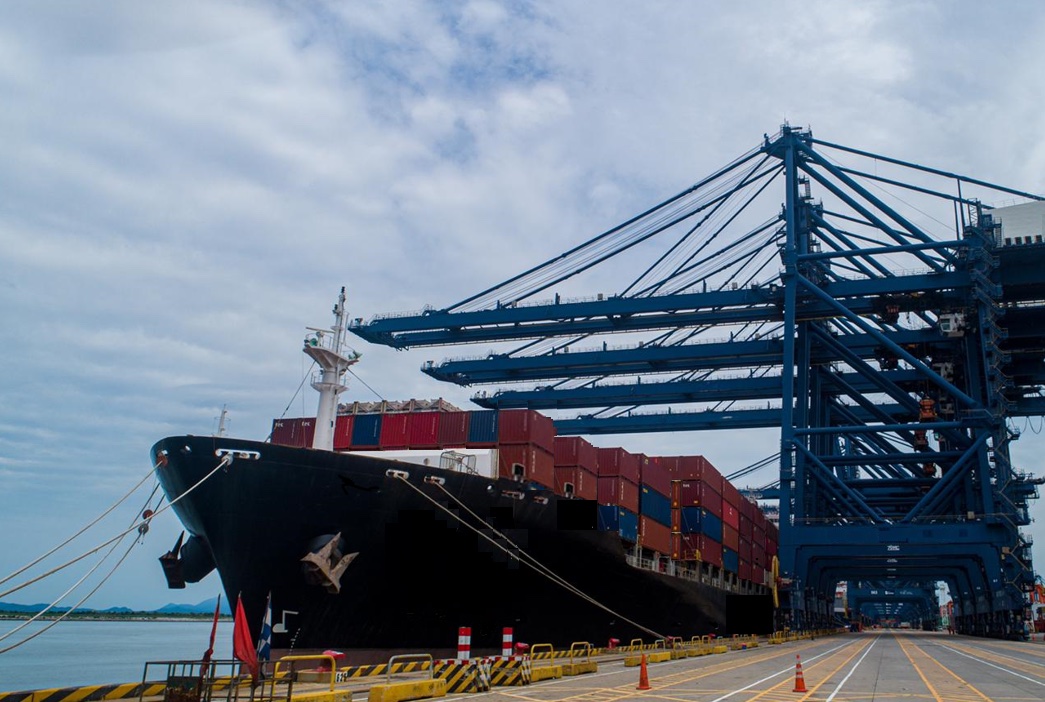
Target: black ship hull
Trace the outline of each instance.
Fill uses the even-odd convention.
[[[273,599],[274,648],[315,649],[323,648],[436,650],[454,645],[458,627],[470,625],[475,648],[498,649],[503,627],[513,627],[516,641],[567,646],[575,640],[604,645],[611,637],[626,643],[634,638],[765,633],[772,625],[770,596],[736,594],[696,581],[633,566],[618,533],[596,529],[594,504],[562,498],[506,480],[369,457],[224,438],[183,436],[163,439],[152,448],[158,479],[191,537],[182,552],[187,580],[196,581],[216,566],[230,602],[241,596],[253,636],[259,631],[269,593]],[[339,533],[342,554],[358,553],[334,584],[307,578],[302,558]],[[178,498],[209,474],[230,451],[233,459],[182,498]],[[521,563],[520,549],[548,572]],[[556,575],[586,597],[556,583]]]

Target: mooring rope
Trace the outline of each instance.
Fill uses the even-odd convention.
[[[649,634],[667,640],[666,636],[628,618],[600,602],[556,574],[487,522],[477,515],[441,485],[434,483],[446,494],[485,527],[504,540],[524,556],[525,560],[479,529],[465,521],[458,515],[414,485],[405,476],[399,475],[397,477],[423,497],[466,527],[485,539],[512,558],[593,605]]]

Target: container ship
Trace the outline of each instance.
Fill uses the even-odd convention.
[[[312,383],[320,395],[317,417],[275,420],[268,442],[216,436],[175,436],[159,440],[150,450],[158,479],[187,533],[160,559],[169,587],[181,588],[217,569],[230,603],[240,599],[255,635],[271,605],[273,649],[445,650],[452,647],[458,627],[470,626],[475,648],[499,649],[503,629],[511,626],[518,641],[563,645],[586,640],[596,645],[679,636],[768,633],[772,629],[778,528],[701,456],[646,456],[615,448],[597,448],[582,438],[556,436],[552,419],[531,410],[461,411],[443,401],[339,404],[344,375],[359,355],[345,350],[344,289],[330,329],[309,328],[303,349],[322,369]]]

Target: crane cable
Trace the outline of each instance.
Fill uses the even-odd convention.
[[[151,520],[166,511],[201,485],[220,469],[231,464],[233,459],[231,453],[227,453],[210,472],[178,497],[159,508],[152,514],[135,523],[130,527],[109,540],[58,566],[38,576],[0,593],[1,598],[22,589],[62,570],[120,540],[127,534],[140,529],[143,525],[147,528]]]
[[[530,568],[593,605],[658,638],[668,639],[667,637],[622,615],[591,597],[556,574],[538,561],[507,537],[477,515],[458,499],[438,483],[432,483],[438,487],[452,500],[475,518],[476,520],[525,556],[525,560],[474,526],[466,522],[459,516],[414,485],[405,477],[399,474],[398,478],[423,497],[437,507],[520,563]]]

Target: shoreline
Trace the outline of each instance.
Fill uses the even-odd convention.
[[[64,618],[63,621],[74,622],[78,621],[97,622],[101,621],[122,622],[191,622],[195,621],[206,622],[213,621],[213,614],[202,615],[192,614],[179,615],[175,614],[156,614],[144,613],[122,614],[85,614],[77,613]],[[34,613],[11,612],[0,612],[0,621],[26,621],[33,618]],[[37,621],[52,622],[61,619],[60,615],[48,614],[37,619]],[[230,622],[234,619],[228,615],[220,615],[218,622]]]

